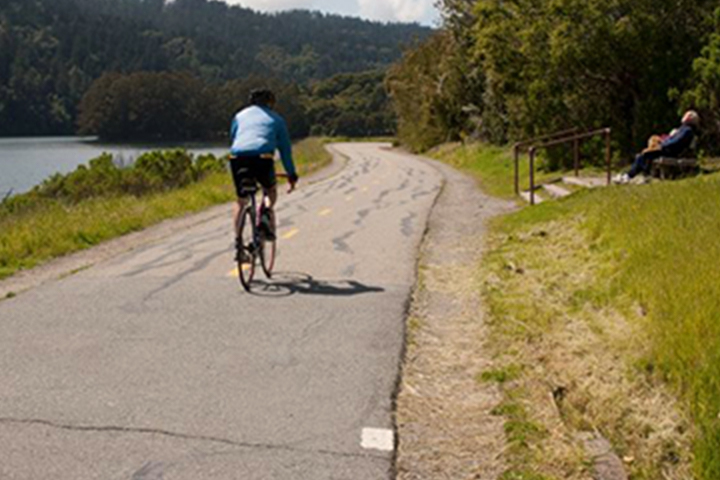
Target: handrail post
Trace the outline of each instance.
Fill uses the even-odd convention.
[[[611,185],[612,181],[612,170],[611,147],[611,129],[609,128],[605,130],[606,146],[606,152],[607,174],[607,186]]]
[[[520,194],[520,160],[521,152],[525,151],[526,148],[531,146],[536,143],[560,138],[577,133],[579,129],[577,128],[573,128],[567,130],[556,132],[546,135],[518,142],[513,145],[514,154],[515,176],[514,180],[515,182],[515,193],[518,197]]]
[[[515,194],[517,197],[520,193],[519,176],[519,156],[520,144],[516,143],[514,146],[514,180]]]
[[[576,138],[573,145],[574,161],[575,176],[579,178],[580,164],[579,141],[578,138],[577,140]]]
[[[534,171],[535,155],[536,151],[535,147],[532,147],[529,152],[529,157],[530,179],[530,204],[535,206],[535,186]]]

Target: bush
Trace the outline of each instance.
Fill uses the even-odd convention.
[[[109,198],[128,194],[140,196],[184,187],[201,180],[213,173],[226,171],[226,161],[211,154],[202,155],[195,159],[193,155],[182,149],[149,152],[140,156],[132,166],[120,168],[111,155],[106,153],[90,161],[87,166],[81,165],[74,171],[66,175],[58,174],[52,176],[29,192],[12,197],[0,203],[0,218],[5,214],[36,209],[48,203],[59,201],[71,205],[93,198]]]

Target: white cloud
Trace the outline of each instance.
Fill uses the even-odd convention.
[[[433,0],[358,0],[360,15],[366,18],[385,21],[418,22],[422,22],[428,20],[433,9]]]
[[[363,17],[367,19],[382,21],[418,22],[425,24],[432,24],[434,20],[438,18],[438,13],[434,7],[434,0],[225,0],[229,3],[242,5],[259,11],[275,11],[297,9],[319,10],[324,12]]]
[[[231,4],[240,4],[245,7],[251,8],[255,10],[266,11],[274,11],[296,9],[315,9],[314,2],[311,0],[225,0]]]

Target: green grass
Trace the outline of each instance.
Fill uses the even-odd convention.
[[[580,199],[576,208],[589,210],[587,226],[602,248],[614,252],[619,262],[616,281],[612,285],[614,297],[626,295],[637,301],[647,313],[652,342],[652,358],[657,368],[685,399],[698,428],[695,456],[697,478],[710,480],[720,478],[720,198],[720,176],[714,176],[637,188],[614,188]]]
[[[485,371],[478,375],[477,379],[478,383],[496,383],[503,384],[514,380],[518,378],[522,370],[521,366],[515,365],[509,365],[503,368],[499,368]]]
[[[694,478],[709,480],[720,479],[720,175],[709,175],[692,179],[639,186],[621,186],[581,192],[562,200],[524,209],[501,219],[495,225],[495,232],[512,240],[539,231],[550,222],[563,224],[580,221],[580,229],[586,236],[592,261],[604,261],[601,281],[578,292],[564,309],[577,308],[580,304],[592,303],[622,310],[629,321],[639,322],[650,343],[644,369],[671,386],[687,410],[695,426],[694,455]],[[439,156],[449,163],[479,176],[481,185],[490,193],[506,197],[512,194],[512,178],[509,174],[510,153],[496,148],[465,148]],[[503,302],[503,309],[513,308],[513,299]]]
[[[0,279],[8,277],[21,270],[32,268],[54,258],[91,247],[107,240],[142,229],[167,219],[197,212],[212,206],[233,200],[235,194],[229,174],[216,173],[190,186],[166,192],[137,197],[130,195],[92,198],[71,206],[60,201],[46,202],[39,207],[0,218]],[[332,158],[323,147],[323,142],[318,139],[309,139],[295,145],[296,164],[301,176],[329,164]]]
[[[514,160],[512,149],[476,143],[463,145],[452,145],[435,149],[428,154],[432,157],[473,175],[477,179],[483,190],[492,195],[503,198],[514,198]],[[529,188],[529,164],[527,154],[520,157],[519,167],[520,188],[524,190]],[[542,171],[538,168],[536,172],[536,183],[539,184],[546,181],[559,178],[562,174]]]
[[[316,171],[330,164],[332,160],[331,154],[324,148],[327,143],[323,138],[312,137],[301,141],[293,146],[294,161],[300,177]]]

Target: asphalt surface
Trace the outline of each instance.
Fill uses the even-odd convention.
[[[0,303],[0,479],[390,479],[393,467],[393,404],[402,352],[404,316],[415,278],[416,257],[430,209],[441,188],[442,176],[430,165],[376,144],[344,145],[335,147],[349,158],[347,166],[335,176],[282,197],[279,203],[279,255],[274,279],[256,284],[253,295],[244,292],[235,277],[229,207],[222,216],[102,262],[89,269],[30,290]]]

